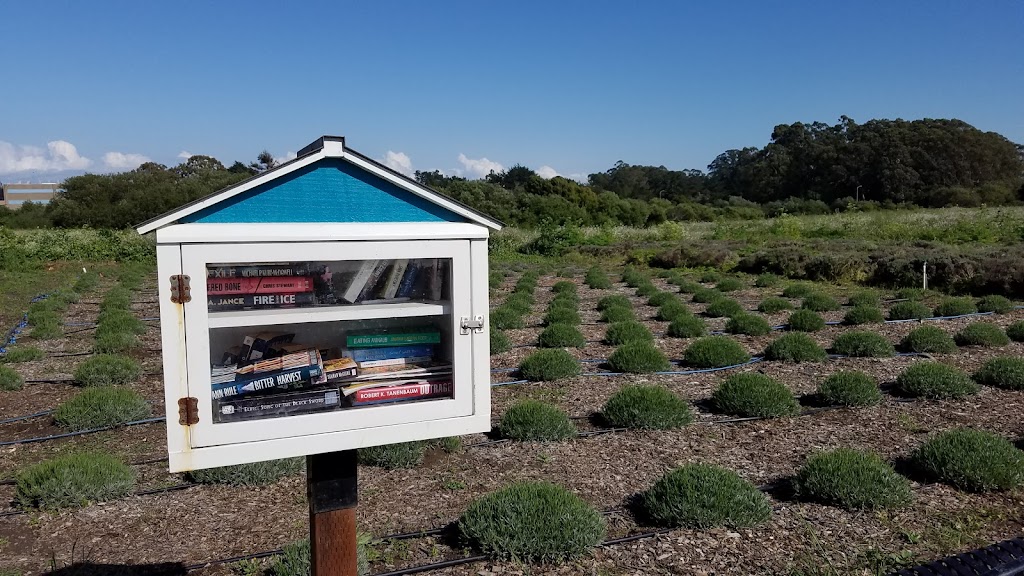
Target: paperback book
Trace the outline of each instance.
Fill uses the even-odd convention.
[[[251,394],[276,388],[291,389],[306,387],[317,382],[324,372],[322,366],[317,365],[293,369],[286,369],[268,373],[259,373],[247,378],[238,375],[231,383],[212,385],[212,399],[218,399]]]
[[[337,387],[332,388],[275,394],[260,397],[219,400],[215,401],[215,418],[217,422],[229,422],[289,416],[334,410],[340,407],[343,396]]]
[[[451,395],[453,391],[452,381],[448,380],[418,380],[416,381],[408,381],[388,386],[366,386],[351,390],[343,390],[353,406],[432,398]]]
[[[290,308],[315,305],[317,303],[315,295],[311,292],[303,292],[301,293],[259,294],[216,295],[208,297],[208,310],[212,312],[252,309],[285,308]]]
[[[314,288],[313,278],[295,276],[266,278],[262,277],[251,277],[224,279],[216,278],[207,280],[207,295],[273,294],[313,292]]]

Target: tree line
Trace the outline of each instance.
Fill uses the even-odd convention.
[[[585,184],[561,177],[545,179],[526,166],[517,165],[474,181],[437,172],[415,172],[415,179],[511,225],[534,226],[547,222],[558,224],[648,226],[671,220],[685,221],[745,218],[750,219],[783,214],[819,214],[852,209],[868,210],[881,208],[1004,205],[1024,202],[1024,148],[997,133],[984,132],[958,119],[872,120],[862,125],[843,115],[836,125],[795,123],[776,126],[767,146],[724,151],[705,170],[670,170],[663,166],[632,165],[619,161],[607,171],[589,175]],[[0,211],[0,223],[12,226],[82,226],[119,228],[129,226],[238,182],[274,166],[273,156],[265,151],[251,164],[236,162],[228,168],[209,156],[195,156],[172,168],[150,162],[123,174],[75,176],[64,181],[62,192],[47,206],[26,206],[17,211]]]

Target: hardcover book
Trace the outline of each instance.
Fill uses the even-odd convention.
[[[379,292],[378,287],[385,272],[392,262],[388,260],[379,260],[377,263],[363,289],[358,296],[356,302],[375,298]]]
[[[453,390],[452,382],[449,380],[425,381],[414,382],[382,387],[373,387],[361,388],[352,392],[349,398],[352,405],[366,405],[407,400],[428,398],[451,395]]]
[[[347,349],[342,351],[342,355],[351,358],[357,362],[361,362],[390,359],[394,358],[415,357],[431,356],[434,352],[434,345],[425,345],[395,346],[384,347]]]
[[[391,299],[396,297],[402,280],[408,267],[409,263],[408,259],[395,260],[387,277],[384,290],[382,294],[382,299]]]
[[[314,283],[312,278],[306,277],[290,276],[269,278],[261,277],[249,277],[225,279],[217,278],[207,280],[207,293],[212,296],[221,295],[298,293],[310,292],[314,291]]]
[[[314,305],[317,300],[312,292],[289,294],[257,294],[235,295],[211,296],[208,300],[208,310],[213,312],[249,309],[278,308],[289,308]]]
[[[334,388],[275,394],[251,398],[235,398],[215,401],[216,422],[228,422],[279,417],[334,410],[341,406],[342,395],[336,387]]]
[[[393,358],[358,362],[358,367],[362,369],[378,367],[393,366],[397,366],[427,362],[431,361],[433,358],[432,354],[431,355],[423,356],[399,358]]]
[[[296,276],[308,276],[314,273],[307,265],[301,264],[283,263],[279,264],[268,264],[245,266],[208,266],[207,271],[207,278],[262,278]]]
[[[360,295],[377,266],[377,260],[362,261],[358,269],[353,275],[348,285],[341,294],[341,298],[346,302],[353,303],[357,301]]]
[[[212,398],[216,400],[229,397],[250,394],[275,388],[300,388],[309,385],[322,376],[323,370],[322,366],[317,365],[294,369],[287,369],[273,372],[254,374],[248,378],[244,378],[240,375],[236,377],[234,381],[226,384],[212,386]]]
[[[396,293],[396,297],[411,298],[414,293],[414,289],[421,270],[421,265],[419,261],[412,261],[407,266],[399,285],[398,291]]]
[[[349,333],[346,337],[346,348],[354,348],[385,347],[427,344],[440,344],[440,334],[438,330],[427,329],[425,330],[416,330],[360,332]]]

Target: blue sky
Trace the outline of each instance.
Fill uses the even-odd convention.
[[[834,123],[843,114],[862,122],[872,118],[954,117],[1024,143],[1024,3],[1018,0],[837,2],[764,0],[745,2],[412,2],[90,2],[38,0],[0,4],[0,181],[37,181],[53,174],[130,169],[146,158],[172,166],[185,153],[213,155],[224,162],[251,161],[263,148],[282,158],[323,134],[343,134],[352,148],[404,170],[437,170],[477,177],[489,170],[521,163],[548,174],[581,175],[609,169],[616,161],[701,169],[725,149],[765,145],[775,124],[814,120]]]

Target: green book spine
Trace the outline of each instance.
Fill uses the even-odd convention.
[[[440,344],[440,334],[437,332],[414,332],[412,333],[376,334],[354,334],[346,336],[346,343],[348,347],[356,348],[379,347],[403,345],[428,344]]]

